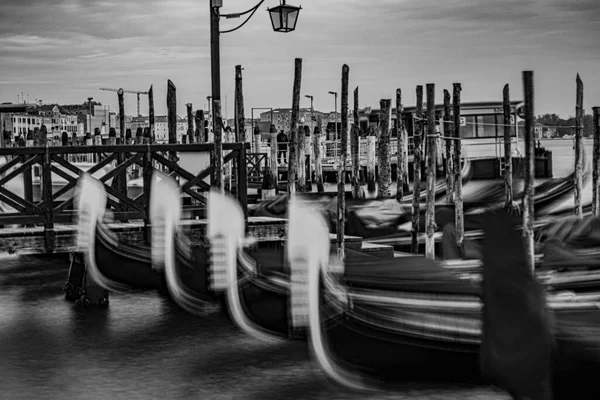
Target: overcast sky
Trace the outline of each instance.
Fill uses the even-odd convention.
[[[381,98],[395,98],[395,88],[403,89],[405,106],[415,104],[415,85],[436,83],[436,103],[441,101],[443,88],[451,90],[453,82],[462,82],[462,101],[501,100],[504,83],[510,83],[512,99],[522,99],[521,71],[533,70],[535,74],[535,113],[557,112],[564,117],[574,114],[576,72],[580,73],[585,86],[584,106],[589,113],[592,106],[600,106],[600,0],[287,0],[290,4],[302,6],[296,31],[286,34],[273,32],[266,8],[277,5],[279,0],[266,0],[250,21],[238,31],[221,35],[222,95],[227,97],[227,116],[233,117],[234,69],[237,64],[243,65],[246,116],[250,116],[250,107],[291,107],[294,57],[303,58],[302,94],[315,95],[315,110],[332,111],[334,102],[329,90],[340,91],[342,64],[350,66],[350,91],[360,86],[360,105],[377,107]],[[0,11],[0,101],[15,101],[22,91],[32,101],[37,98],[45,102],[83,103],[89,95],[117,110],[117,93],[98,91],[101,86],[146,91],[153,83],[157,115],[166,113],[166,83],[169,78],[177,85],[178,113],[185,116],[185,103],[206,107],[206,96],[210,95],[209,0],[2,0]],[[256,4],[256,0],[223,0],[222,13],[242,12]],[[126,113],[136,114],[136,95],[125,95]],[[233,28],[243,19],[221,19],[221,30]],[[147,98],[143,97],[142,113],[147,114]],[[309,107],[310,101],[302,96],[301,107]]]

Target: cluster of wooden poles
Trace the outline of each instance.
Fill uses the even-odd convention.
[[[426,84],[426,111],[423,110],[423,85],[416,86],[416,108],[414,136],[414,166],[420,166],[423,155],[423,143],[427,141],[425,158],[426,170],[426,233],[425,256],[431,259],[435,257],[434,234],[436,230],[435,217],[435,196],[437,161],[437,141],[440,137],[445,142],[446,166],[447,203],[454,204],[457,246],[462,247],[464,239],[464,219],[462,194],[460,116],[462,86],[459,82],[453,84],[452,104],[449,91],[444,89],[443,120],[443,129],[436,130],[435,83]],[[534,266],[534,206],[535,156],[533,71],[523,71],[522,76],[524,95],[524,135],[525,149],[524,194],[520,208],[513,199],[513,181],[511,136],[512,130],[509,85],[505,84],[503,92],[504,159],[505,207],[512,211],[522,208],[523,224],[523,233],[531,265]],[[338,255],[344,257],[344,229],[346,221],[345,186],[349,134],[348,115],[349,93],[349,67],[345,63],[342,67],[341,90],[341,136],[338,183],[337,238]],[[391,183],[390,141],[391,135],[391,99],[380,99],[380,106],[378,152],[378,198],[391,198]],[[294,78],[288,174],[288,193],[294,197],[298,183],[298,138],[305,135],[298,133],[298,123],[302,59],[296,59]],[[582,216],[581,192],[583,177],[583,152],[582,143],[583,121],[583,85],[578,73],[576,81],[575,174],[574,191],[575,215]],[[402,90],[397,88],[396,100],[398,151],[398,174],[396,200],[402,201],[404,194],[404,185],[408,183],[408,163],[406,130],[402,127]],[[351,177],[353,198],[362,197],[361,178],[358,102],[358,86],[354,91],[353,129],[350,133],[351,147]],[[600,200],[598,184],[600,165],[600,146],[599,107],[594,107],[593,195],[592,212],[596,216],[600,211]],[[418,252],[419,236],[419,219],[421,184],[421,172],[419,167],[414,167],[413,186],[411,248],[413,253]],[[367,163],[367,176],[375,179],[374,163]],[[319,137],[314,137],[315,143],[319,143]]]

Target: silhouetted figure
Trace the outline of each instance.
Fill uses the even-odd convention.
[[[284,132],[282,129],[278,135],[277,135],[278,157],[278,164],[287,163],[287,155],[288,141],[289,141],[288,137]]]

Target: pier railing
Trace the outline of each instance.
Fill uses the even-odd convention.
[[[42,226],[47,251],[52,251],[54,244],[54,225],[58,223],[71,223],[74,219],[74,199],[78,178],[84,172],[91,174],[103,183],[108,195],[108,207],[115,221],[143,220],[147,225],[152,173],[158,165],[177,180],[182,197],[184,214],[191,211],[202,213],[206,206],[207,194],[214,182],[214,144],[168,144],[164,145],[129,145],[70,147],[29,147],[0,149],[0,155],[11,160],[0,166],[0,204],[6,209],[0,215],[0,225],[15,225]],[[235,179],[230,191],[238,198],[247,216],[247,167],[246,152],[249,145],[244,143],[224,143],[224,164],[231,163]],[[103,158],[95,164],[87,164],[84,170],[82,165],[71,161],[73,154],[104,154]],[[137,186],[127,185],[127,169],[134,165],[141,169],[141,179]],[[167,153],[181,156],[181,162],[174,161]],[[32,173],[34,167],[38,169],[39,178]]]

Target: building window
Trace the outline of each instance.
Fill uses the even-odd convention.
[[[475,116],[465,116],[461,118],[461,125],[460,130],[461,138],[465,138],[467,139],[476,137],[476,121]]]
[[[496,137],[496,122],[495,115],[482,115],[477,117],[477,138],[491,138]]]

